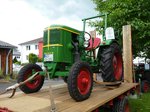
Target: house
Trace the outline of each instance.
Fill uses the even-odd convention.
[[[13,66],[12,61],[13,53],[13,49],[17,47],[15,46],[10,44],[2,41],[0,41],[0,71],[4,74],[10,74],[10,76],[13,72]]]
[[[14,50],[13,48],[13,59],[16,58],[18,60],[16,61],[21,61],[20,57],[21,55],[21,54],[18,49],[19,48],[15,48]]]
[[[21,57],[21,63],[28,63],[29,62],[29,58],[28,60],[29,57],[29,54],[32,53],[36,54],[39,58],[42,58],[42,54],[43,42],[43,38],[41,38],[43,37],[32,40],[19,44],[20,45]]]

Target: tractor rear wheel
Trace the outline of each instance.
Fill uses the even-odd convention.
[[[109,82],[118,81],[122,80],[123,74],[123,64],[121,51],[118,44],[114,43],[112,44],[108,47],[103,49],[102,53],[101,54],[101,63],[100,61],[101,67],[102,72],[103,70],[102,74],[103,80],[105,82]]]
[[[92,71],[88,63],[84,62],[76,62],[72,67],[69,74],[68,79],[68,88],[70,95],[74,100],[78,101],[82,101],[89,98],[90,95],[93,87],[93,79],[92,75],[93,75]]]
[[[19,87],[23,92],[28,94],[29,93],[33,93],[39,91],[43,85],[44,81],[44,76],[37,75],[34,79]],[[38,72],[38,71],[42,71],[41,67],[39,65],[35,64],[29,64],[25,66],[19,71],[18,79],[17,82],[20,83],[18,82],[22,82],[31,76],[33,75],[31,74]]]

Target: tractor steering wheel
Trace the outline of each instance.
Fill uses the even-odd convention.
[[[92,37],[88,32],[85,32],[84,37],[84,46],[85,48],[89,47],[90,43],[89,41],[93,38]]]

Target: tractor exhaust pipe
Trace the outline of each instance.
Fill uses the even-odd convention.
[[[75,56],[75,62],[80,61],[80,54],[78,50],[78,43],[76,42],[72,42],[73,45],[75,49],[75,54],[74,52]]]

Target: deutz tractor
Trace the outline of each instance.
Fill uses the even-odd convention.
[[[107,31],[107,13],[102,15],[88,18],[82,20],[83,22],[83,31],[78,30],[67,26],[61,25],[52,25],[44,30],[43,43],[43,60],[45,71],[42,71],[41,67],[36,64],[29,64],[25,66],[20,70],[18,78],[18,83],[22,82],[34,74],[37,73],[33,80],[27,82],[19,88],[25,93],[33,93],[39,91],[43,85],[45,76],[48,75],[50,79],[56,78],[61,76],[67,84],[70,96],[76,101],[82,101],[86,99],[90,96],[93,86],[93,74],[102,72],[102,77],[104,82],[111,82],[118,81],[122,80],[123,76],[122,54],[119,45],[115,39],[107,39],[103,32],[103,39],[97,38],[98,37],[93,38],[89,33],[85,31],[86,21],[92,19],[100,17],[104,17],[105,28],[108,34],[111,32]]]

